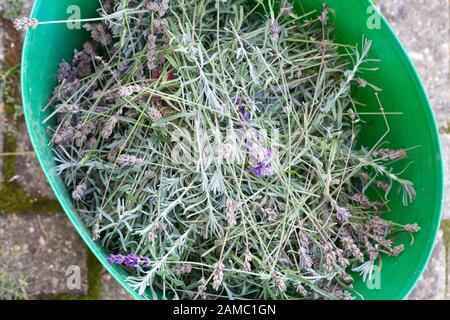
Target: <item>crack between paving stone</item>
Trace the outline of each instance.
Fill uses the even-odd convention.
[[[16,174],[16,164],[18,153],[16,152],[17,144],[17,132],[9,132],[4,133],[2,174],[4,180],[0,188],[0,197],[2,201],[0,204],[0,213],[4,214],[13,213],[21,213],[25,212],[47,214],[57,213],[62,211],[57,201],[36,197],[36,198],[28,196],[24,188],[16,182],[10,181]],[[23,116],[16,118],[14,115],[14,105],[22,105],[21,101],[20,84],[20,63],[22,47],[22,42],[21,35],[14,29],[12,21],[3,18],[3,12],[0,12],[0,27],[4,29],[4,49],[5,47],[4,69],[12,71],[4,80],[4,85],[1,93],[5,111],[5,122],[17,128],[19,123],[23,122]]]

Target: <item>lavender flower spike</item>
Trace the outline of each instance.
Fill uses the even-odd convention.
[[[344,221],[348,221],[348,220],[350,216],[350,211],[346,208],[339,206],[336,201],[333,201],[333,207],[335,208],[336,212],[336,219],[342,222]]]
[[[263,162],[259,162],[257,166],[251,168],[250,171],[254,174],[259,177],[264,177],[271,176],[273,173],[273,168],[272,164]]]
[[[108,258],[107,259],[108,263],[113,264],[120,265],[124,265],[128,267],[137,268],[135,267],[141,266],[147,269],[150,265],[150,260],[149,258],[144,256],[140,256],[133,254],[124,255],[120,254],[110,254]]]
[[[83,197],[86,191],[87,187],[85,183],[80,183],[80,184],[76,186],[76,187],[72,193],[72,198],[75,200],[81,200]]]
[[[251,114],[249,111],[250,99],[244,99],[244,100],[237,96],[233,99],[233,103],[236,105],[238,113],[242,121],[247,122],[251,120]]]
[[[120,265],[123,264],[125,257],[123,255],[119,254],[115,255],[116,254],[110,254],[108,258],[107,259],[108,263],[112,264],[116,264]]]
[[[144,165],[144,159],[139,158],[133,155],[121,155],[118,160],[119,165],[124,166],[122,167],[127,167],[140,166]]]
[[[272,163],[274,157],[273,152],[270,148],[264,146],[260,143],[258,134],[253,131],[247,132],[247,151],[249,158],[251,166],[250,171],[254,174],[259,177],[265,177],[273,175],[275,171],[275,169]]]
[[[136,267],[138,266],[140,261],[139,256],[132,254],[130,255],[125,256],[124,263],[126,266],[131,267]]]
[[[16,30],[21,31],[27,31],[31,28],[32,29],[36,29],[39,23],[37,19],[34,18],[22,17],[14,20],[14,26]]]

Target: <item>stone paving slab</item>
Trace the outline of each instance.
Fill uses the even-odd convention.
[[[448,266],[450,265],[450,248],[446,248],[447,250],[447,285],[446,300],[450,300],[450,270]]]
[[[414,290],[409,296],[409,300],[442,300],[447,298],[446,290],[446,283],[447,279],[446,268],[446,250],[443,238],[443,234],[442,230],[439,234],[432,256],[427,268],[418,284]]]
[[[122,288],[120,284],[108,273],[104,271],[101,277],[101,293],[100,300],[133,300],[132,296],[128,294],[124,288]]]
[[[442,215],[443,220],[450,220],[450,191],[449,193],[450,187],[450,134],[441,134],[441,142],[444,161],[444,189],[447,190],[444,194],[444,201]]]
[[[3,147],[4,139],[3,137],[5,129],[5,119],[3,103],[1,97],[0,98],[0,153],[4,152],[3,151]],[[3,173],[2,175],[3,167],[3,157],[0,156],[0,184],[4,183],[3,182]],[[0,44],[1,46],[1,42]]]
[[[4,271],[14,278],[26,279],[28,286],[26,290],[29,296],[46,296],[66,293],[67,294],[80,295],[85,294],[87,288],[86,251],[85,246],[65,216],[61,214],[47,215],[40,215],[24,213],[20,214],[0,214],[0,261],[6,260],[14,248],[17,258],[9,264],[8,270]],[[80,280],[80,288],[77,287],[75,278],[67,278],[79,272]],[[67,281],[72,285],[68,288]]]
[[[450,51],[450,37],[449,0],[378,0],[380,8],[399,37],[417,68],[426,88],[437,119],[440,126],[446,126],[450,120],[450,73],[449,65]]]
[[[17,157],[16,168],[16,175],[15,179],[22,185],[26,192],[31,197],[43,197],[47,199],[56,199],[54,194],[49,185],[45,176],[35,155],[31,155],[27,154],[27,155]],[[20,123],[18,131],[17,146],[17,152],[27,152],[34,151],[30,141],[25,123]]]
[[[446,299],[449,300],[450,300],[450,267],[449,269],[450,263],[450,248],[447,247],[446,250],[447,248],[447,292]]]
[[[5,128],[5,122],[4,107],[1,95],[1,83],[0,86],[0,153],[3,152],[3,136]],[[1,27],[0,30],[0,71],[2,67],[3,55],[3,31]],[[2,172],[2,167],[3,159],[4,158],[0,157],[0,185],[3,181]]]

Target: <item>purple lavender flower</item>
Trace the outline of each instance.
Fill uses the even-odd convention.
[[[108,263],[113,264],[123,264],[125,257],[123,255],[119,254],[110,254],[108,258],[107,259]]]
[[[336,218],[340,221],[348,221],[348,220],[350,216],[350,211],[346,208],[342,207],[338,205],[336,205]]]
[[[142,266],[142,267],[146,268],[150,267],[150,260],[149,258],[144,256],[140,256],[139,259],[140,257],[140,263]]]
[[[404,150],[380,149],[382,150],[373,151],[372,154],[374,157],[378,157],[385,161],[395,161],[403,159],[407,157],[407,152]]]
[[[80,183],[80,184],[76,186],[76,187],[72,193],[72,197],[74,200],[78,200],[78,201],[82,199],[85,193],[87,188],[86,183]]]
[[[243,121],[247,122],[250,121],[251,118],[251,114],[247,111],[247,106],[243,105],[242,105],[238,107],[238,111]]]
[[[251,120],[251,114],[249,111],[249,106],[251,102],[249,99],[241,99],[240,97],[236,97],[233,99],[233,103],[237,106],[237,110],[239,115],[244,122],[247,122]]]
[[[122,167],[127,167],[140,166],[144,165],[144,159],[136,157],[137,156],[131,155],[121,155],[118,160],[119,165],[124,166]]]
[[[258,177],[264,177],[271,176],[273,173],[273,168],[272,164],[268,163],[265,163],[261,162],[256,167],[252,167],[251,166],[250,171]]]
[[[126,256],[125,255],[124,263],[126,266],[131,267],[137,267],[139,264],[139,256],[131,254]]]
[[[275,169],[272,163],[273,159],[273,151],[269,148],[262,145],[259,140],[260,140],[256,132],[251,131],[247,133],[247,151],[249,159],[251,166],[250,171],[254,174],[259,177],[263,177],[270,176],[274,174]]]
[[[128,267],[137,268],[135,267],[141,266],[147,269],[150,265],[150,260],[149,258],[144,256],[140,256],[133,254],[124,255],[120,254],[110,254],[106,261],[111,264],[124,265]]]
[[[191,272],[192,270],[192,265],[188,263],[184,264],[172,267],[171,271],[177,276],[180,276]]]
[[[278,21],[273,19],[269,23],[269,35],[270,39],[274,42],[276,42],[279,40],[280,28]]]

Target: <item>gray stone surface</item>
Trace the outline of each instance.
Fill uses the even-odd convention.
[[[0,262],[10,258],[13,249],[16,253],[16,259],[9,264],[9,270],[4,271],[13,277],[25,279],[28,284],[27,293],[31,296],[45,296],[65,293],[70,294],[85,294],[87,287],[87,275],[85,263],[86,259],[86,250],[84,245],[65,216],[61,214],[49,215],[24,214],[0,214]],[[67,284],[68,276],[73,275],[79,267],[81,283],[80,288],[69,288]],[[66,277],[66,272],[70,273]]]
[[[0,95],[0,154],[3,153],[4,134],[5,128],[5,117],[2,99]],[[3,158],[4,157],[0,156],[0,186],[3,182]]]
[[[450,40],[449,31],[449,0],[379,0],[380,8],[400,38],[417,68],[426,88],[437,119],[440,126],[446,126],[450,120],[450,103],[449,44]]]
[[[5,121],[4,110],[1,90],[2,92],[1,83],[0,86],[0,153],[4,152],[3,151],[3,134],[5,127]],[[1,75],[3,56],[3,31],[1,27],[0,29],[0,75]],[[2,165],[3,159],[4,158],[0,157],[0,185],[3,181],[2,172]]]
[[[45,176],[35,155],[27,153],[27,154],[17,157],[16,170],[16,175],[15,179],[22,185],[27,193],[31,197],[43,197],[49,199],[55,199],[54,194],[49,185]],[[32,152],[33,150],[27,131],[25,123],[20,123],[17,141],[17,152]]]
[[[3,45],[4,32],[2,28],[0,28],[0,71],[2,67],[2,63],[4,59],[4,43]]]
[[[450,219],[450,162],[450,134],[441,134],[441,142],[444,161],[444,187],[446,191],[444,194],[444,202],[442,214],[443,219],[448,220]]]
[[[105,270],[101,277],[101,295],[100,300],[133,300],[132,296],[127,293],[125,289],[123,289],[117,281],[108,273]]]
[[[450,300],[450,267],[449,269],[450,263],[450,248],[447,247],[446,249],[447,251],[447,271],[447,287],[446,300]]]
[[[439,234],[431,259],[427,268],[418,284],[409,297],[409,300],[442,300],[446,298],[446,283],[447,279],[446,268],[446,249],[444,243],[442,230]]]

